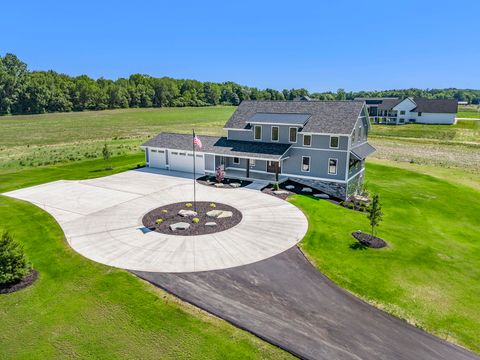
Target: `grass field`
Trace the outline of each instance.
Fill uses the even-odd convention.
[[[480,118],[480,105],[470,105],[466,106],[459,106],[457,116],[459,118]]]
[[[65,242],[63,233],[55,220],[42,210],[28,203],[0,196],[0,228],[9,229],[16,239],[23,244],[29,259],[40,274],[39,280],[31,287],[15,293],[0,296],[0,359],[64,359],[68,358],[101,359],[288,359],[290,355],[227,323],[183,303],[126,272],[95,263],[75,253]],[[104,175],[103,164],[96,161],[85,161],[54,168],[45,167],[31,170],[16,177],[1,177],[0,183],[3,191],[27,185],[65,178],[85,178]],[[125,156],[114,161],[114,172],[134,167],[138,161],[135,156]]]
[[[480,244],[478,220],[480,216],[480,190],[402,169],[369,163],[366,176],[371,191],[380,194],[383,205],[384,219],[377,234],[389,243],[389,248],[377,250],[372,249],[360,250],[351,247],[355,242],[350,233],[357,230],[369,231],[368,221],[365,214],[349,210],[308,196],[296,196],[292,201],[306,213],[309,220],[309,231],[300,246],[317,267],[338,284],[370,302],[442,338],[456,342],[480,353],[480,271]]]

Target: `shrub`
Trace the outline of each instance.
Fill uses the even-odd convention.
[[[192,217],[192,222],[196,224],[200,222],[200,219],[198,217],[194,217],[193,219]]]
[[[278,183],[274,183],[273,186],[273,190],[275,191],[279,190],[279,184]]]
[[[215,203],[211,203],[208,205],[212,208],[216,208],[216,204]]]
[[[225,174],[225,173],[222,166],[218,166],[216,169],[215,178],[218,183],[220,183],[224,180]]]
[[[7,284],[14,283],[22,279],[29,271],[31,267],[26,258],[22,246],[14,241],[13,237],[6,231],[0,236],[0,284]]]
[[[191,203],[186,203],[185,206],[189,208],[193,206],[193,204]]]
[[[162,223],[163,221],[163,219],[159,219],[161,218],[157,219],[156,219],[155,223],[158,225]]]
[[[161,212],[165,214],[169,212],[168,211],[167,209],[163,209]]]

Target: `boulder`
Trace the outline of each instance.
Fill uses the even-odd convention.
[[[284,187],[288,190],[292,190],[295,189],[295,186],[293,185],[288,185]]]
[[[238,188],[242,185],[239,183],[232,183],[229,185],[233,188]]]
[[[208,212],[205,214],[209,217],[215,218],[219,219],[220,218],[226,218],[234,216],[232,215],[234,214],[230,211],[216,210],[212,210]]]
[[[170,229],[173,231],[180,230],[187,230],[190,226],[190,224],[183,222],[179,222],[170,225]]]
[[[204,224],[206,225],[204,226],[212,227],[217,226],[217,223],[215,222],[208,222]]]
[[[223,212],[220,210],[210,210],[212,211],[209,211],[205,214],[209,217],[216,218]]]
[[[325,199],[329,199],[331,197],[327,194],[320,193],[322,194],[314,194],[313,196],[317,198]]]
[[[183,217],[191,217],[196,216],[198,215],[196,211],[190,210],[185,210],[183,209],[179,211],[178,214],[179,215]]]
[[[289,194],[289,192],[284,190],[277,190],[272,192],[276,195],[284,195]]]
[[[233,216],[233,213],[230,211],[222,211],[220,215],[217,216],[217,219],[224,218],[228,218]]]
[[[312,192],[312,189],[308,187],[303,187],[301,191],[303,192],[310,193]]]
[[[214,186],[218,188],[223,188],[224,186],[224,184],[222,183],[215,183]]]

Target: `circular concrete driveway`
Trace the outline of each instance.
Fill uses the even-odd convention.
[[[131,171],[102,178],[83,181],[60,181],[10,192],[5,195],[29,201],[43,208],[55,217],[63,229],[70,246],[85,257],[107,265],[131,270],[155,272],[191,272],[221,269],[244,265],[266,259],[289,249],[302,239],[308,229],[308,223],[303,213],[290,203],[252,189],[219,189],[197,185],[197,200],[219,202],[233,206],[242,212],[242,221],[234,227],[219,233],[197,236],[183,236],[162,234],[145,229],[141,221],[144,214],[157,207],[172,203],[193,200],[192,180],[173,173],[144,171]]]

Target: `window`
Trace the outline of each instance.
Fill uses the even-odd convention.
[[[311,146],[311,135],[305,135],[304,133],[303,138],[303,145],[306,146]]]
[[[240,159],[238,157],[234,157],[233,159],[233,163],[235,164],[239,164],[240,163]]]
[[[422,116],[422,112],[418,112],[418,116]]]
[[[172,155],[178,155],[178,153],[176,152],[172,152]]]
[[[330,148],[338,148],[339,146],[339,137],[337,136],[331,136],[330,139]]]
[[[261,140],[262,134],[262,129],[260,125],[256,125],[255,127],[254,125],[254,139],[257,140]]]
[[[329,159],[328,164],[328,174],[332,175],[336,175],[337,173],[337,164],[338,160],[336,159]]]
[[[279,127],[277,126],[272,126],[271,131],[271,140],[274,141],[279,141]]]
[[[401,123],[405,123],[405,119],[404,118],[400,118],[399,121]]]
[[[352,136],[351,142],[352,144],[356,142],[357,133],[357,129],[355,128],[353,133]]]
[[[164,154],[165,153],[164,150],[158,150],[158,153]]]
[[[302,164],[301,171],[304,172],[309,172],[310,170],[310,157],[308,156],[303,156],[302,159]]]
[[[289,141],[294,143],[297,142],[297,128],[292,127],[290,128],[289,129]]]
[[[400,113],[400,115],[405,115],[405,110],[401,110]]]
[[[250,165],[251,169],[253,167],[255,167],[255,159],[250,159]]]

